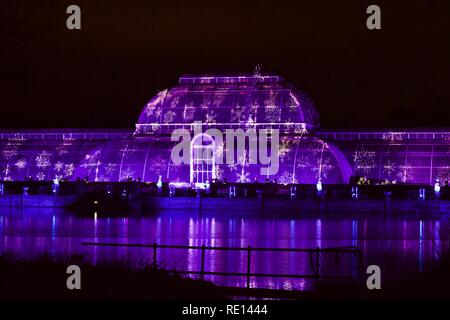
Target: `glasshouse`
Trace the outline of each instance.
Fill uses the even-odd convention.
[[[354,177],[365,177],[381,183],[399,183],[434,184],[437,179],[443,182],[449,179],[450,149],[450,130],[327,130],[320,127],[319,116],[315,106],[307,94],[276,75],[253,74],[229,76],[220,75],[182,76],[175,87],[159,92],[144,106],[134,129],[117,130],[113,129],[84,130],[62,129],[0,131],[1,167],[1,180],[19,180],[86,179],[90,181],[115,181],[134,180],[155,182],[159,180],[182,184],[202,184],[215,180],[241,183],[270,181],[282,184],[314,184],[319,181],[326,184],[346,184]],[[185,161],[174,161],[174,149]],[[182,140],[187,140],[187,148],[177,148]],[[235,134],[231,139],[220,135]],[[261,153],[261,144],[266,147]],[[258,147],[252,148],[253,141]]]

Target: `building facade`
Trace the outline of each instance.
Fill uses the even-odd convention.
[[[449,179],[450,169],[450,131],[444,129],[410,130],[327,130],[320,127],[319,115],[312,101],[306,93],[290,84],[279,76],[258,74],[230,76],[182,76],[177,86],[160,92],[143,107],[134,130],[78,130],[69,129],[0,131],[1,180],[50,180],[55,178],[71,180],[86,178],[91,181],[121,181],[130,179],[156,182],[160,177],[163,181],[182,184],[203,184],[214,179],[231,182],[275,181],[282,184],[301,183],[310,184],[320,182],[328,184],[348,183],[352,176],[364,176],[375,181],[388,181],[398,183],[434,184],[437,178],[442,182]],[[181,152],[187,161],[180,163],[174,162],[174,148],[184,139],[188,139],[189,147]],[[266,142],[267,156],[271,157],[272,163],[264,162],[260,154],[254,155],[256,144],[258,149]],[[238,138],[227,140],[227,133],[243,133],[245,138],[243,148],[239,148]],[[263,170],[274,164],[274,154],[277,159],[276,171]],[[174,132],[180,132],[174,139]]]

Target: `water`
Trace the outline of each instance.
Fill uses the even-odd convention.
[[[93,263],[121,258],[127,259],[132,263],[152,263],[153,252],[151,248],[107,247],[83,246],[80,242],[87,241],[126,243],[164,244],[171,245],[195,245],[241,247],[312,248],[320,247],[357,246],[362,250],[365,264],[377,264],[386,267],[381,271],[402,268],[399,273],[424,270],[438,261],[443,244],[440,234],[448,218],[420,219],[415,216],[384,217],[380,215],[339,215],[319,216],[315,215],[287,218],[263,218],[211,213],[200,215],[196,213],[168,212],[149,217],[110,218],[102,217],[78,217],[62,210],[37,208],[15,209],[0,208],[0,252],[11,250],[23,256],[34,256],[46,250],[52,255],[82,253]],[[302,274],[313,274],[307,253],[285,252],[253,252],[251,259],[251,271],[261,273]],[[212,251],[205,254],[205,271],[247,272],[247,253],[243,251]],[[158,251],[158,263],[166,268],[181,270],[200,270],[201,252],[195,250],[163,249]],[[293,289],[311,289],[313,282],[307,279],[273,278],[251,278],[251,287]],[[242,277],[206,276],[205,278],[221,285],[246,286],[246,279]],[[399,276],[389,271],[386,277]]]

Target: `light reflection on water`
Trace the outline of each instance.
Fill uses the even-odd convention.
[[[109,218],[100,216],[87,218],[77,217],[61,210],[32,208],[22,209],[0,209],[0,252],[11,250],[25,256],[32,256],[44,251],[54,254],[66,254],[81,253],[94,263],[108,259],[126,258],[133,262],[147,261],[150,265],[153,253],[151,248],[104,247],[82,246],[81,241],[159,244],[175,245],[248,247],[308,248],[346,246],[357,246],[363,251],[365,263],[382,265],[393,257],[413,268],[422,271],[427,265],[437,261],[442,244],[440,238],[441,220],[394,216],[386,218],[376,215],[346,216],[338,215],[279,218],[263,218],[206,214],[200,215],[193,213],[171,212],[149,217]],[[292,252],[254,252],[251,257],[252,263],[251,271],[261,273],[283,273],[312,274],[307,254]],[[247,251],[206,251],[205,271],[246,272]],[[200,270],[201,250],[165,249],[158,251],[158,262],[166,268],[181,270]],[[251,278],[251,286],[290,289],[308,289],[311,285],[311,280],[278,278]],[[247,279],[239,277],[208,276],[204,278],[223,285],[245,286]]]

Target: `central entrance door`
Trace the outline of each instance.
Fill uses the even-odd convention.
[[[196,135],[191,142],[190,151],[190,182],[194,183],[195,187],[205,189],[207,180],[210,184],[216,177],[215,170],[215,142],[213,138],[209,135],[205,133],[201,133]]]

